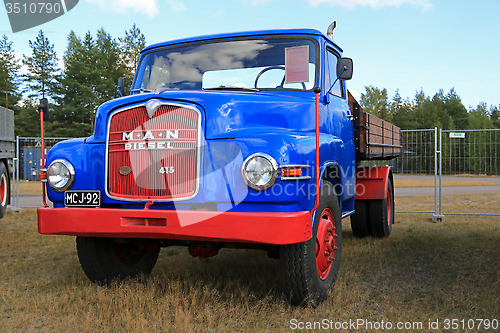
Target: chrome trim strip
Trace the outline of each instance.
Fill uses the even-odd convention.
[[[397,148],[402,148],[402,145],[396,145],[388,144],[376,143],[368,142],[367,145],[370,146],[382,147]]]
[[[291,177],[281,176],[281,172],[280,174],[280,178],[282,181],[297,180],[307,180],[311,179],[311,176],[303,176]],[[291,168],[301,168],[305,169],[310,168],[310,165],[300,164],[289,164],[285,165],[280,165],[281,170],[282,169]]]
[[[280,168],[310,168],[310,165],[300,164],[289,164],[285,165],[280,165]]]
[[[284,177],[282,176],[279,178],[283,181],[296,180],[307,180],[311,179],[311,176],[306,176],[290,177]]]
[[[349,216],[354,214],[356,212],[353,210],[351,211],[349,211],[342,214],[341,219],[343,219]]]
[[[172,202],[189,200],[197,196],[199,189],[200,176],[201,156],[201,136],[204,134],[201,127],[202,113],[198,108],[192,106],[176,103],[162,102],[161,105],[167,105],[190,109],[196,111],[198,114],[198,123],[197,160],[196,164],[197,170],[196,169],[195,191],[190,197],[168,199],[128,198],[117,197],[110,195],[108,185],[108,172],[109,160],[108,162],[109,154],[109,141],[111,120],[116,114],[135,108],[142,107],[142,106],[146,108],[147,101],[144,103],[138,104],[114,111],[110,114],[107,126],[106,141],[105,172],[105,193],[107,197],[118,201],[135,202],[146,202],[150,201],[157,202]]]

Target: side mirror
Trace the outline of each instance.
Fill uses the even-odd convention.
[[[351,58],[339,58],[337,62],[337,69],[336,67],[338,79],[345,80],[349,80],[352,78],[353,72],[353,62]]]
[[[125,89],[124,78],[122,77],[118,79],[118,85],[117,87],[121,96],[123,96]]]
[[[37,109],[37,111],[41,112],[43,115],[43,119],[44,121],[48,121],[49,118],[48,103],[49,105],[48,100],[47,98],[42,98],[39,103],[39,105]]]

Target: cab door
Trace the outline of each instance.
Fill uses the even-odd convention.
[[[355,193],[355,150],[352,119],[352,115],[348,104],[347,91],[343,80],[336,80],[337,76],[336,70],[337,62],[341,55],[331,47],[326,47],[325,52],[325,100],[329,117],[328,131],[335,139],[338,143],[333,145],[333,149],[331,159],[333,159],[340,165],[340,180],[342,187],[342,193],[341,197],[342,201],[352,198]]]

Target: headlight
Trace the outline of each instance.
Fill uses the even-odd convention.
[[[278,165],[276,161],[270,155],[263,153],[257,153],[250,156],[245,160],[243,164],[242,169],[243,178],[249,187],[259,190],[262,190],[267,188],[274,184],[278,176]]]
[[[65,191],[67,189],[73,184],[75,176],[75,172],[74,168],[71,163],[66,160],[62,159],[57,159],[50,164],[47,169],[47,181],[51,188],[59,192]]]

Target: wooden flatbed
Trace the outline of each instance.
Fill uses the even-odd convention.
[[[363,109],[355,99],[349,92],[348,98],[349,104],[354,120],[353,122],[356,154],[356,160],[387,160],[395,158],[401,155],[402,153],[400,128],[384,120],[364,111]]]

